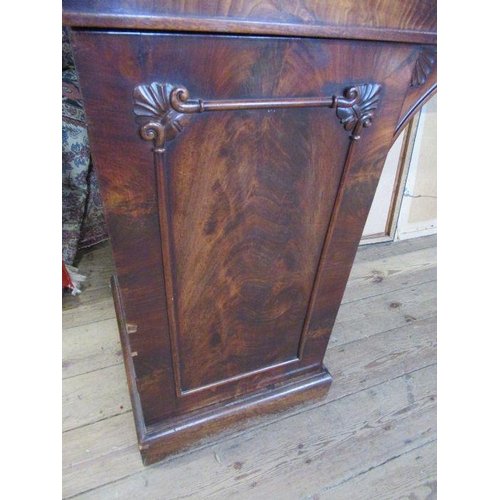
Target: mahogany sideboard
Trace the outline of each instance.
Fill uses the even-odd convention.
[[[145,464],[153,463],[200,440],[265,413],[276,412],[326,394],[332,380],[322,361],[387,153],[408,120],[436,90],[436,0],[221,0],[217,2],[161,0],[63,0],[63,24],[71,28],[71,37],[84,100],[93,162],[96,166],[116,269],[112,285],[140,450]]]

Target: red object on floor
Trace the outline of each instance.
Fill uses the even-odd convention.
[[[64,261],[62,261],[62,284],[63,288],[69,288],[73,290],[74,286],[72,282],[68,271],[65,265]]]

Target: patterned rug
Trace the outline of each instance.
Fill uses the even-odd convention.
[[[91,158],[85,118],[76,70],[74,66],[67,33],[63,29],[62,110],[62,256],[64,263],[73,266],[78,249],[89,247],[101,242],[108,238],[97,181]]]

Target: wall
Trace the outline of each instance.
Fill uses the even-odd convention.
[[[395,239],[403,239],[437,233],[437,99],[435,95],[424,107],[421,113],[404,191],[396,229]]]
[[[437,233],[437,96],[434,96],[422,109],[397,140],[389,152],[371,209],[363,233],[361,244],[404,239]]]

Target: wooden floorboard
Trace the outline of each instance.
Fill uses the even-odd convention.
[[[108,285],[113,266],[107,244],[84,254],[79,265],[80,271],[88,276],[81,295],[63,299],[63,498],[143,498],[147,499],[214,498],[282,499],[369,498],[436,498],[436,236],[360,248],[324,361],[334,377],[332,388],[325,400],[257,420],[249,427],[207,440],[191,450],[149,467],[143,466],[139,455],[111,296]]]
[[[69,378],[118,364],[123,365],[121,347],[118,334],[118,330],[116,318],[114,317],[109,319],[95,322],[88,324],[65,329],[62,343],[62,347],[64,355],[63,370],[63,379]]]
[[[404,499],[417,500],[437,500],[437,470],[436,466],[437,458],[436,441],[432,441],[407,452],[390,459],[385,463],[347,480],[336,486],[325,486],[305,499],[359,500],[371,500],[375,499],[398,500]]]

